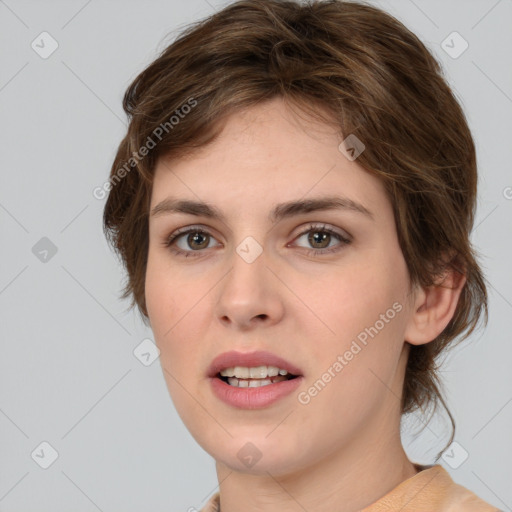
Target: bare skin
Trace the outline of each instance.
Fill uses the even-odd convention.
[[[168,197],[207,202],[223,211],[225,222],[176,212],[150,217],[150,236],[146,283],[147,308],[170,395],[179,414],[194,438],[216,461],[222,512],[305,512],[353,512],[371,504],[418,471],[405,453],[400,438],[400,399],[410,345],[429,343],[443,330],[453,315],[464,280],[448,274],[445,281],[454,289],[436,287],[411,289],[406,264],[398,242],[392,208],[381,182],[337,149],[344,137],[325,124],[298,119],[279,98],[232,115],[217,141],[188,158],[158,161],[151,201],[151,209]],[[224,404],[212,392],[206,370],[214,357],[228,350],[248,351],[268,350],[300,367],[305,378],[299,390],[266,408],[252,411]],[[272,222],[267,218],[276,203],[334,195],[347,197],[365,206],[374,218],[352,210],[314,211]],[[311,388],[367,327],[384,324],[378,330],[316,396],[307,393]],[[177,228],[200,227],[209,232],[192,245],[186,233],[169,248],[163,243]],[[249,264],[235,250],[247,236],[255,239],[264,251]],[[262,457],[250,468],[236,454],[250,441]],[[351,241],[346,243],[322,230],[325,226]],[[314,245],[313,233],[325,234],[325,242]],[[189,256],[175,254],[173,250],[186,251]]]

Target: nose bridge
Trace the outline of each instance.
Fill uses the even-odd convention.
[[[251,265],[259,260],[264,259],[260,257],[262,257],[264,250],[263,245],[258,242],[254,237],[249,235],[244,238],[237,246],[235,249],[236,254],[243,260],[246,264]]]
[[[234,251],[231,257],[231,269],[227,277],[229,281],[235,285],[235,289],[239,290],[244,295],[250,292],[253,296],[259,292],[260,287],[264,287],[268,280],[267,272],[268,256],[263,247],[253,236],[246,236],[239,244],[234,247]]]
[[[268,269],[268,255],[264,250],[262,245],[252,236],[247,236],[235,247],[230,259],[230,268],[220,287],[217,308],[217,317],[229,320],[240,325],[247,324],[252,318],[264,315],[267,317],[279,315],[280,308],[275,286],[271,282],[275,277]]]

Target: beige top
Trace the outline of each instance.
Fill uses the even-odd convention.
[[[365,508],[361,512],[484,512],[503,512],[489,504],[464,487],[454,482],[449,474],[441,465],[425,466],[415,465],[421,471],[404,481],[377,501]],[[221,512],[220,505],[220,495],[218,491],[212,496],[200,512]]]

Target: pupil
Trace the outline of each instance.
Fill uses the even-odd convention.
[[[327,238],[330,236],[328,233],[317,232],[313,232],[312,236],[310,236],[310,242],[313,244],[318,243],[322,243]],[[315,240],[318,238],[319,238],[319,240]]]
[[[189,242],[191,241],[195,242],[202,237],[205,238],[203,234],[199,233],[194,233],[189,235]],[[203,248],[202,246],[204,243],[201,245],[202,244],[198,244],[201,246],[199,248]],[[191,246],[195,245],[192,242]]]

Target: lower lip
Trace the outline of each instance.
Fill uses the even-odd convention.
[[[247,409],[258,409],[266,407],[274,403],[288,395],[298,388],[304,379],[301,375],[296,378],[262,386],[253,388],[241,388],[232,386],[217,377],[210,378],[213,392],[218,398],[229,405],[240,408]]]

